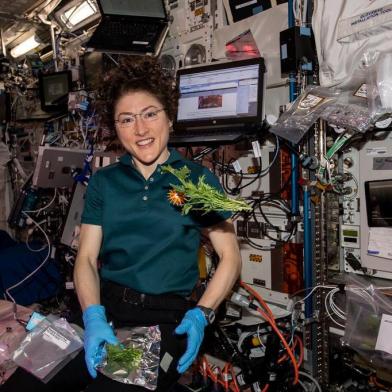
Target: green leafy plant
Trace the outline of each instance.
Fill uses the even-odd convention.
[[[246,202],[246,201],[240,198],[233,199],[229,198],[224,194],[205,182],[205,175],[199,176],[197,184],[188,179],[190,171],[186,165],[179,169],[175,169],[169,165],[162,166],[162,171],[172,174],[180,181],[179,185],[170,184],[172,188],[169,192],[168,197],[171,203],[178,206],[182,206],[182,214],[187,214],[192,210],[200,210],[206,213],[213,211],[230,211],[234,212],[243,211],[250,211],[251,207]]]
[[[106,344],[107,356],[107,364],[108,368],[106,370],[113,373],[117,371],[122,370],[128,372],[128,373],[137,368],[138,368],[143,354],[142,350],[140,349],[129,347],[125,348],[121,345],[114,345]]]

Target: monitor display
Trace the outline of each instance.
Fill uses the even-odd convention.
[[[197,123],[216,124],[214,123],[253,121],[259,116],[262,108],[263,64],[257,59],[207,66],[196,69],[182,70],[178,71],[178,83],[180,95],[177,118],[177,124]]]
[[[54,73],[46,74],[40,74],[39,79],[39,85],[41,105],[42,110],[49,112],[59,112],[67,110],[68,102],[68,93],[70,92],[72,80],[71,71],[63,71]]]
[[[368,224],[369,227],[392,227],[392,210],[391,206],[392,194],[392,179],[386,179],[388,180],[369,181],[365,182],[366,206],[367,210]]]

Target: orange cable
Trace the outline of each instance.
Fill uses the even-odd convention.
[[[233,366],[231,366],[230,369],[231,373],[234,386],[234,391],[236,392],[240,392],[239,386],[238,385],[236,376],[234,372]]]
[[[244,282],[242,281],[240,281],[240,285],[244,288],[256,298],[262,307],[264,307],[264,308],[269,316],[273,319],[274,319],[274,316],[270,308],[269,307],[258,293],[251,287]]]
[[[260,392],[266,392],[269,388],[269,384],[266,384],[262,391]]]
[[[298,365],[294,355],[286,340],[281,333],[276,325],[272,312],[268,306],[257,292],[246,284],[241,281],[241,286],[251,293],[259,302],[261,304],[265,307],[265,311],[269,314],[267,315],[262,309],[258,308],[258,312],[262,315],[265,320],[268,321],[272,328],[279,337],[285,348],[292,362],[294,370],[294,385],[298,383],[299,377],[298,369]],[[272,314],[272,317],[268,316]]]

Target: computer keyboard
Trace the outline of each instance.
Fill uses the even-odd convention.
[[[241,133],[218,133],[215,131],[206,131],[202,134],[198,133],[181,133],[179,132],[170,134],[169,141],[169,145],[173,146],[190,145],[202,145],[216,143],[224,144],[225,143],[230,144],[235,142],[242,138],[243,134]]]

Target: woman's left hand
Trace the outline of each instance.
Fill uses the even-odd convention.
[[[204,337],[204,330],[208,323],[204,314],[201,309],[197,307],[186,312],[182,321],[179,325],[175,330],[175,333],[180,335],[186,333],[188,338],[187,344],[187,348],[183,356],[179,360],[177,370],[180,373],[184,373],[191,365],[195,359],[197,355]]]

